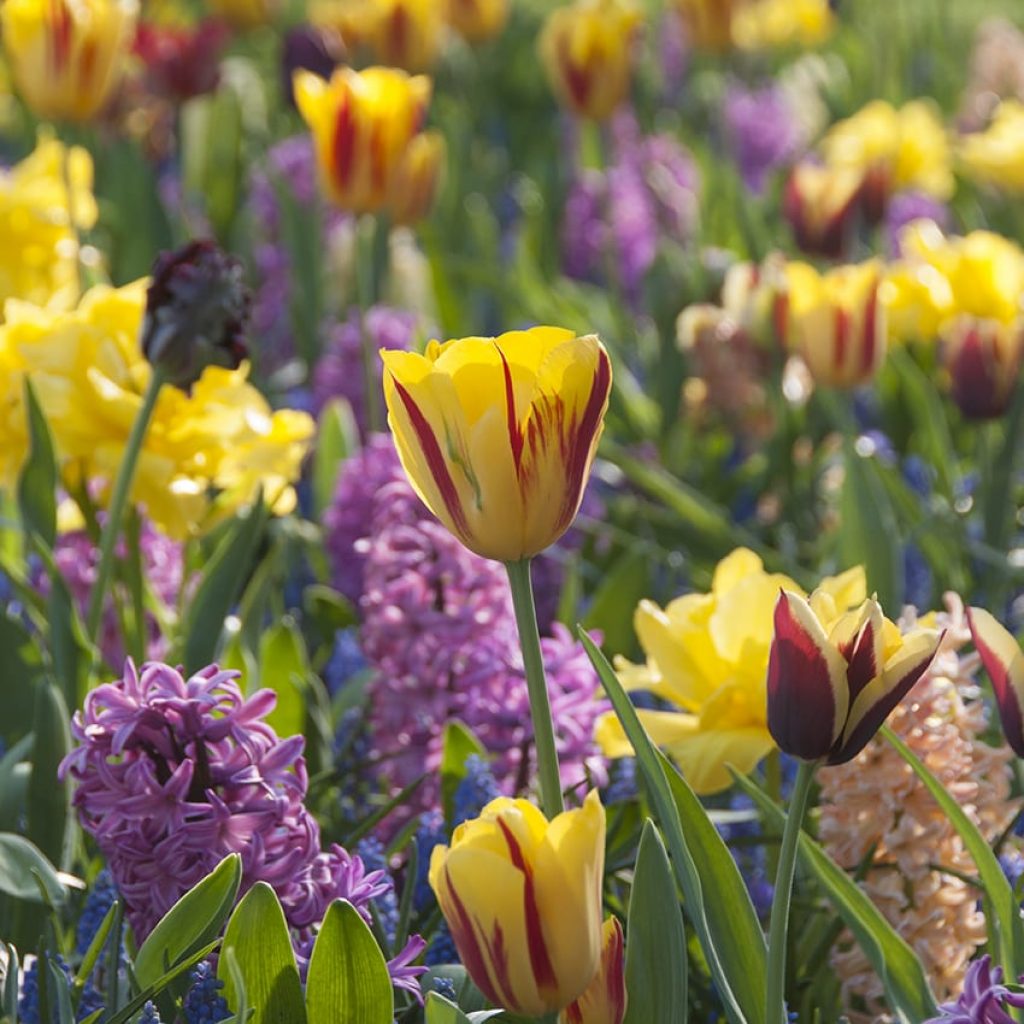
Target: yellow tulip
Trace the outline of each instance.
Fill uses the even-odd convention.
[[[832,33],[835,18],[828,0],[755,0],[755,2],[739,6],[733,14],[731,26],[732,41],[743,50],[757,51],[786,46],[812,46],[823,42]]]
[[[54,120],[87,121],[100,112],[121,79],[133,41],[138,10],[137,0],[6,0],[0,7],[0,32],[15,84],[24,101],[39,118]]]
[[[920,260],[900,260],[886,268],[884,280],[880,295],[886,311],[887,339],[890,345],[912,342],[933,343],[939,336],[940,328],[953,311],[954,298],[948,278],[933,266]]]
[[[321,179],[328,194],[339,206],[356,213],[375,212],[383,208],[390,196],[396,174],[412,140],[421,128],[432,90],[431,79],[421,76],[412,76],[393,68],[375,67],[359,72],[347,67],[339,67],[328,82],[307,71],[297,71],[294,78],[294,90],[298,109],[313,133]]]
[[[840,388],[856,387],[870,380],[880,367],[886,352],[885,306],[879,300],[882,269],[880,261],[873,260],[862,264],[838,267],[822,275],[810,265],[796,262],[788,264],[786,272],[788,287],[787,341],[791,350],[800,354],[818,384]]]
[[[729,49],[732,45],[732,21],[735,13],[747,0],[676,0],[676,6],[686,28],[687,39],[696,49],[720,52]]]
[[[466,547],[487,558],[509,562],[530,558],[554,543],[571,524],[578,509],[602,429],[611,386],[611,364],[607,353],[596,336],[576,337],[572,331],[551,327],[540,327],[489,338],[468,338],[445,343],[431,342],[424,355],[383,350],[385,396],[397,450],[410,481],[427,506]]]
[[[1014,99],[1006,99],[999,104],[990,124],[984,131],[963,136],[959,145],[958,156],[967,176],[977,182],[1011,193],[1024,193],[1024,103]]]
[[[950,199],[955,187],[948,139],[940,114],[930,101],[914,100],[898,109],[883,101],[872,101],[851,117],[835,124],[825,136],[821,148],[829,167],[861,173],[865,181],[865,207],[870,220],[882,216],[886,201],[894,190],[917,189],[942,200]]]
[[[429,878],[464,965],[477,986],[496,1006],[531,1018],[563,1010],[584,992],[599,969],[602,944],[601,899],[605,841],[605,813],[595,790],[590,792],[581,808],[562,813],[549,822],[529,801],[500,798],[485,806],[480,817],[457,827],[450,847],[435,847],[431,858]]]
[[[558,1024],[622,1024],[628,1004],[624,973],[624,943],[621,925],[617,918],[610,918],[605,922],[602,932],[602,947],[600,965],[597,972],[585,992],[559,1015]]]
[[[630,88],[633,65],[633,37],[642,19],[639,10],[627,0],[578,0],[573,5],[554,10],[548,17],[541,34],[539,48],[552,87],[561,103],[580,116],[596,120],[606,119],[626,97]]]
[[[680,710],[640,710],[638,714],[653,741],[667,750],[697,793],[712,794],[732,785],[727,764],[746,774],[775,746],[768,728],[766,679],[773,631],[774,608],[781,589],[803,594],[799,586],[786,575],[766,573],[759,556],[741,547],[717,565],[710,593],[682,595],[663,609],[648,600],[640,603],[635,615],[636,632],[648,659],[640,666],[619,658],[615,666],[626,690],[651,692]],[[864,570],[857,568],[823,582],[820,589],[830,595],[841,610],[862,603],[867,596]],[[595,736],[605,755],[614,759],[634,754],[615,714],[608,713],[599,720]]]
[[[794,166],[786,183],[783,199],[783,211],[793,230],[794,237],[799,247],[806,252],[832,259],[838,258],[848,249],[863,190],[864,180],[862,174],[855,170],[829,167],[803,160]]]
[[[443,1],[439,0],[374,0],[371,36],[369,41],[379,63],[412,71],[428,70],[435,63],[441,46],[445,26]]]
[[[390,200],[388,207],[392,223],[399,225],[413,225],[428,215],[434,204],[444,174],[446,162],[446,144],[443,136],[434,130],[414,136],[392,180]]]
[[[504,29],[508,18],[509,8],[509,0],[448,0],[447,16],[452,27],[470,43],[481,43],[495,37]]]

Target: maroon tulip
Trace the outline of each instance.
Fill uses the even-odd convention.
[[[961,316],[955,320],[946,335],[944,350],[945,365],[951,377],[952,398],[967,419],[980,420],[996,418],[1004,413],[1010,402],[1018,380],[1024,348],[1024,321],[1019,320],[1011,324],[968,316]]]
[[[224,23],[210,18],[193,26],[180,27],[143,23],[138,26],[134,47],[135,53],[144,61],[149,77],[157,91],[179,102],[213,91],[219,83],[221,54],[229,36],[229,30]]]

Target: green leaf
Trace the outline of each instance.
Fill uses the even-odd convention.
[[[430,992],[427,997],[425,1007],[425,1016],[426,1024],[481,1024],[503,1013],[503,1010],[498,1009],[465,1013],[456,1005],[435,992]]]
[[[805,868],[813,875],[836,911],[854,936],[882,983],[889,1007],[903,1024],[918,1024],[937,1015],[937,1008],[921,964],[911,948],[895,931],[871,900],[839,865],[805,832],[800,835],[798,851]],[[733,771],[734,780],[755,802],[764,814],[767,822],[781,831],[785,823],[785,813],[751,780]]]
[[[304,1024],[306,1017],[302,988],[284,913],[273,889],[263,881],[256,883],[237,905],[229,921],[222,944],[223,953],[232,953],[244,982],[247,1000],[253,1012],[249,1024]],[[218,975],[224,982],[224,996],[229,1006],[237,1010],[235,984],[230,971],[226,969],[226,958],[218,964]]]
[[[685,898],[685,908],[693,923],[729,1020],[736,1024],[763,1024],[765,1019],[766,953],[764,937],[747,890],[732,855],[689,786],[655,749],[646,733],[633,706],[609,663],[584,630],[577,632],[592,661],[625,732],[634,749],[654,811],[671,851],[673,866]]]
[[[1024,928],[1021,921],[1019,903],[996,855],[985,838],[960,805],[914,753],[888,726],[883,726],[880,733],[895,749],[927,789],[957,832],[974,861],[983,887],[994,912],[986,915],[992,954],[1005,968],[1007,977],[1016,977],[1024,971]]]
[[[486,757],[486,750],[471,730],[464,724],[456,719],[446,723],[443,735],[441,765],[440,769],[441,783],[442,807],[446,821],[452,822],[454,807],[454,796],[459,784],[467,777],[466,762],[471,755]]]
[[[50,648],[54,674],[59,683],[68,707],[78,706],[80,696],[84,698],[87,687],[86,676],[92,660],[88,655],[90,646],[85,638],[85,631],[65,580],[54,564],[49,571],[51,588],[47,604]]]
[[[73,990],[75,1004],[77,1009],[79,1000],[86,984],[89,980],[104,948],[115,921],[119,914],[119,902],[115,901],[108,910],[89,945],[75,974]]]
[[[345,461],[360,449],[358,426],[349,403],[341,399],[331,399],[320,413],[312,476],[314,507],[318,518],[332,502],[337,481]]]
[[[30,732],[9,749],[0,760],[0,831],[15,831],[24,812],[28,785],[31,775],[31,764],[25,760],[30,756],[35,736]]]
[[[241,881],[241,858],[236,854],[231,854],[222,860],[215,869],[180,898],[158,923],[143,944],[135,960],[135,975],[141,989],[154,984],[164,973],[192,955],[195,950],[210,943],[219,933],[233,906]]]
[[[902,535],[888,494],[878,477],[876,468],[871,459],[858,455],[850,437],[844,441],[844,458],[845,476],[839,505],[841,518],[839,537],[840,558],[844,566],[864,565],[867,576],[868,590],[876,592],[883,607],[890,608],[901,606],[904,594]]]
[[[686,938],[674,877],[663,842],[652,821],[645,822],[638,850],[633,885],[630,895],[626,947],[626,985],[628,1004],[624,1024],[687,1024],[687,982],[688,978]]]
[[[38,650],[29,633],[21,623],[5,614],[0,614],[0,650],[3,654],[4,704],[3,720],[0,724],[0,735],[9,746],[31,731],[34,716],[35,704],[35,687],[42,673]]]
[[[41,880],[49,902],[56,906],[62,905],[66,898],[66,891],[58,876],[56,868],[34,844],[20,835],[0,832],[0,891],[18,899],[39,903],[44,902],[37,879]]]
[[[306,722],[306,682],[310,671],[304,642],[292,620],[288,619],[263,634],[260,643],[260,664],[259,677],[261,685],[273,689],[277,695],[277,704],[265,720],[281,736],[288,737],[303,733]]]
[[[75,1024],[75,1018],[71,995],[71,986],[64,972],[56,961],[47,956],[45,962],[48,972],[47,980],[51,1006],[56,1009],[57,1024]]]
[[[70,866],[73,820],[70,814],[70,783],[58,779],[58,766],[70,749],[69,714],[63,697],[55,685],[45,682],[36,687],[36,705],[33,729],[34,737],[32,767],[27,793],[27,835],[53,863],[64,869]]]
[[[30,451],[18,482],[18,500],[20,513],[26,532],[33,536],[47,549],[52,549],[56,538],[56,491],[58,478],[52,441],[47,423],[30,381],[26,376],[24,384],[24,398],[30,444]]]
[[[0,1014],[12,1022],[17,1021],[17,1009],[19,996],[20,964],[17,950],[11,943],[3,943],[6,954],[6,974],[0,992]]]
[[[391,1024],[394,1014],[394,997],[386,961],[369,928],[351,904],[343,900],[336,900],[329,909],[318,934],[309,965],[306,990],[306,1010],[309,1024]]]
[[[223,537],[209,561],[188,611],[185,626],[184,664],[188,672],[195,672],[214,660],[226,618],[239,595],[252,563],[266,519],[263,501],[260,497],[250,508],[239,514],[227,535]]]
[[[634,642],[633,613],[639,603],[647,594],[650,582],[648,555],[641,551],[631,549],[624,552],[611,566],[594,595],[584,622],[587,629],[601,631],[607,648],[616,651],[627,651]]]

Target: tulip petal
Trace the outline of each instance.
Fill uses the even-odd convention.
[[[596,974],[585,992],[559,1015],[558,1024],[621,1024],[625,1016],[627,1001],[625,985],[624,940],[621,924],[616,917],[607,919],[602,929],[602,944],[600,965]]]
[[[968,620],[975,645],[991,680],[1005,738],[1018,757],[1024,757],[1024,654],[1016,640],[989,612],[979,608],[971,608],[968,612]]]
[[[767,686],[768,729],[783,752],[811,761],[824,757],[839,737],[849,706],[845,660],[829,640],[817,617],[805,599],[790,592],[782,591],[775,607],[775,633],[769,657]]]
[[[842,764],[856,756],[874,736],[896,706],[926,672],[936,654],[943,634],[930,630],[919,630],[904,637],[901,649],[886,665],[883,672],[863,688],[852,704],[841,741],[836,744],[828,759],[830,765]]]

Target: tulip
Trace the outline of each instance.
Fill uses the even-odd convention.
[[[732,39],[737,47],[750,51],[758,51],[790,45],[813,46],[825,40],[834,28],[835,18],[829,0],[755,0],[739,5],[734,11],[731,24]]]
[[[321,178],[328,193],[339,206],[356,213],[377,212],[385,206],[392,191],[394,179],[411,141],[420,130],[432,89],[430,79],[422,76],[411,76],[398,69],[373,67],[359,73],[348,67],[338,67],[328,82],[309,72],[298,70],[293,78],[297,108],[313,132]]]
[[[789,298],[787,326],[789,347],[802,356],[816,382],[821,385],[842,388],[856,387],[872,378],[884,359],[886,338],[885,307],[879,300],[881,267],[877,260],[862,264],[840,267],[821,275],[810,265],[790,262],[786,271]]]
[[[611,386],[611,365],[606,351],[596,336],[576,337],[572,331],[552,327],[540,327],[489,338],[469,338],[445,343],[431,342],[424,355],[383,350],[385,392],[390,424],[403,466],[416,491],[433,513],[467,548],[487,558],[513,563],[531,558],[555,542],[570,525],[579,506],[602,429]]]
[[[964,135],[960,144],[959,157],[967,176],[973,180],[1005,192],[1019,195],[1024,193],[1024,103],[1014,99],[1005,99],[998,105],[989,127],[985,131]]]
[[[1017,386],[1024,349],[1024,318],[1007,324],[991,319],[984,319],[963,315],[954,319],[945,333],[944,360],[951,379],[952,397],[964,416],[969,419],[979,420],[997,418],[1005,412]]]
[[[732,44],[732,21],[734,13],[743,0],[676,0],[676,5],[686,29],[687,39],[696,49],[720,52],[729,49]]]
[[[346,55],[346,50],[342,35],[333,28],[309,24],[293,27],[284,37],[281,59],[282,91],[290,104],[295,106],[294,82],[295,74],[300,68],[327,80]]]
[[[553,89],[561,102],[577,115],[595,120],[606,119],[626,97],[630,87],[633,57],[632,44],[635,31],[641,20],[641,13],[627,0],[578,0],[573,5],[557,9],[549,15],[540,37],[540,52]]]
[[[609,918],[603,926],[601,959],[599,969],[585,992],[561,1013],[557,1024],[622,1024],[627,1006],[624,970],[624,943],[621,925],[617,918]]]
[[[145,23],[139,25],[134,44],[134,52],[145,64],[149,78],[157,89],[168,97],[181,102],[215,90],[220,78],[219,58],[228,38],[228,30],[224,23],[208,19],[196,25],[184,27]]]
[[[226,21],[237,30],[250,30],[267,24],[277,15],[279,0],[208,0],[211,12]]]
[[[848,762],[859,753],[879,729],[888,715],[924,674],[938,649],[941,633],[921,628],[904,635],[884,615],[876,600],[869,598],[856,609],[840,613],[832,597],[819,590],[808,599],[784,589],[777,600],[774,615],[774,630],[767,675],[768,730],[782,751],[810,763],[824,759],[832,765]]]
[[[794,167],[786,183],[783,198],[783,213],[791,225],[796,242],[803,251],[831,259],[838,258],[848,248],[858,211],[863,179],[861,175],[853,171],[837,170],[803,160]]]
[[[722,306],[760,346],[775,351],[784,346],[788,313],[788,301],[785,258],[779,253],[770,254],[761,264],[742,262],[734,263],[726,273],[722,288]]]
[[[1008,744],[1019,757],[1024,757],[1024,656],[1016,639],[986,610],[974,607],[968,610],[968,621],[974,643],[992,683],[1003,731]]]
[[[435,201],[444,172],[446,159],[446,147],[444,138],[439,132],[431,131],[415,136],[410,144],[392,182],[389,211],[392,222],[397,225],[413,225],[428,215]]]
[[[376,0],[369,41],[379,63],[412,71],[428,70],[436,61],[441,45],[444,27],[444,5],[438,0]]]
[[[448,0],[448,19],[453,28],[468,41],[472,43],[481,43],[497,36],[504,28],[507,21],[509,10],[509,0]]]
[[[480,816],[457,827],[450,847],[435,847],[430,861],[429,878],[462,961],[476,985],[496,1006],[530,1018],[561,1011],[582,995],[600,968],[602,947],[601,896],[605,840],[605,812],[595,791],[590,792],[581,808],[564,812],[550,821],[528,801],[499,798],[486,805]]]
[[[37,117],[54,120],[87,121],[99,113],[120,81],[133,40],[138,9],[137,0],[6,0],[0,7],[0,33],[15,85],[26,103]]]

